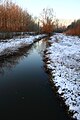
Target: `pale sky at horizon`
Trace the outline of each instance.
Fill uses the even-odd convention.
[[[30,14],[34,16],[37,16],[38,17],[42,11],[43,9],[44,8],[48,8],[46,7],[50,8],[53,8],[54,12],[55,13],[57,18],[60,19],[79,19],[80,17],[80,12],[79,14],[80,10],[80,0],[11,0],[14,1],[20,6],[25,9],[27,9]]]

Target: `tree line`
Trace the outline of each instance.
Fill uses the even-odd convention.
[[[31,16],[27,10],[23,10],[20,6],[15,3],[11,2],[13,1],[8,0],[4,0],[4,2],[0,2],[0,32],[9,32],[7,33],[12,32],[32,32],[41,33],[45,33],[49,35],[50,35],[54,32],[63,32],[65,28],[59,27],[58,22],[58,18],[57,20],[54,14],[54,12],[52,8],[44,8],[41,13],[39,18],[33,18],[32,15]],[[68,31],[69,33],[69,30]]]
[[[29,31],[35,31],[39,28],[36,27],[38,27],[31,15],[26,11],[28,10],[23,10],[23,9],[14,3],[10,1],[6,0],[2,3],[0,3],[0,32],[19,32],[24,31],[22,32]]]
[[[0,5],[0,32],[33,32],[44,33],[51,34],[54,30],[55,27],[54,22],[54,13],[52,8],[48,8],[44,9],[43,10],[40,16],[40,17],[36,19],[31,16],[28,12],[27,10],[24,10],[18,5],[9,0],[4,0],[4,2],[1,2]],[[36,20],[38,19],[38,21]]]
[[[78,20],[71,23],[67,28],[65,33],[69,35],[75,35],[80,36],[80,19],[78,19]]]

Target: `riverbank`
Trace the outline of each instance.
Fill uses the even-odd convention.
[[[7,39],[4,41],[5,40],[1,40],[0,45],[0,58],[2,56],[6,56],[4,55],[8,56],[12,54],[12,55],[17,52],[20,48],[27,47],[34,43],[35,42],[47,36],[45,34],[41,34],[39,35],[29,36],[22,38],[17,38]]]
[[[51,46],[47,48],[46,52],[45,53],[45,59],[47,66],[46,64],[46,69],[49,73],[50,75],[50,79],[53,89],[55,88],[55,89],[62,100],[63,101],[64,101],[66,106],[70,113],[71,114],[72,112],[72,118],[79,120],[80,118],[80,38],[78,37],[64,36],[66,35],[60,34],[56,34],[50,38],[49,43]]]

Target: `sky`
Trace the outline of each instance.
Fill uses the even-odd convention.
[[[80,0],[12,0],[14,1],[20,6],[23,8],[28,10],[28,11],[31,15],[39,17],[40,13],[42,12],[43,8],[53,8],[54,12],[54,13],[58,19],[79,19],[80,17]]]

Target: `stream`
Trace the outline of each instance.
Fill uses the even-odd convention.
[[[4,58],[3,60],[0,60],[0,120],[36,120],[40,119],[43,120],[70,120],[68,117],[68,116],[64,111],[60,105],[59,102],[56,97],[51,88],[49,81],[49,77],[45,71],[44,66],[45,63],[43,61],[44,50],[46,49],[47,45],[47,40],[45,39],[43,39],[33,44],[29,49],[25,48],[22,49],[19,54],[17,54],[8,58]]]

